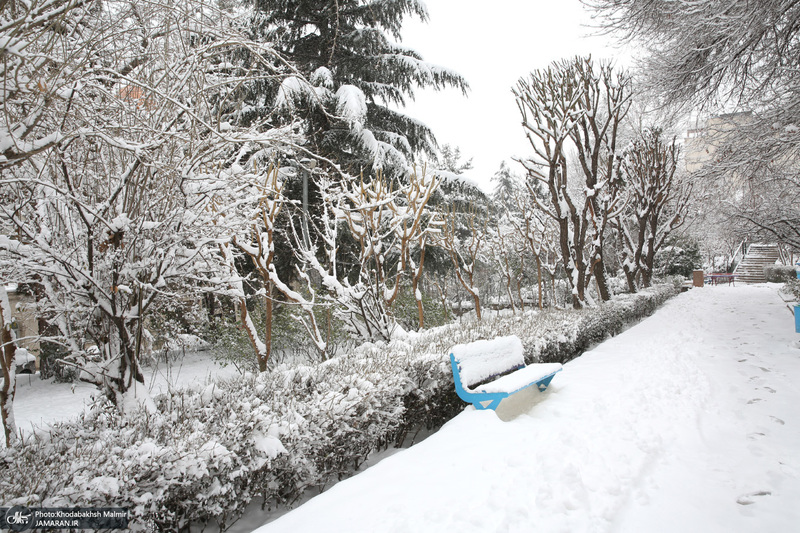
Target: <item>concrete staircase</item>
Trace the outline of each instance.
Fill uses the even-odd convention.
[[[750,284],[755,283],[765,283],[764,267],[774,265],[779,258],[779,250],[777,244],[769,244],[753,243],[748,248],[747,253],[735,269],[736,281],[739,281]]]

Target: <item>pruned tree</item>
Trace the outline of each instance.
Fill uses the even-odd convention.
[[[489,237],[489,255],[493,264],[502,275],[503,288],[508,299],[512,314],[516,314],[515,291],[518,298],[520,308],[524,311],[524,299],[521,291],[522,279],[524,275],[526,247],[515,227],[512,217],[507,214],[501,217],[494,226]]]
[[[521,161],[528,174],[530,194],[537,207],[557,223],[561,258],[573,296],[573,307],[580,308],[585,302],[584,290],[587,284],[587,261],[584,256],[585,252],[587,225],[585,216],[586,206],[581,213],[569,193],[568,170],[566,147],[579,114],[578,103],[581,97],[577,81],[568,74],[569,63],[564,62],[530,74],[529,79],[520,79],[513,90],[522,116],[522,124],[536,157]],[[546,194],[537,195],[536,182],[546,188]]]
[[[465,222],[462,215],[450,207],[444,215],[444,225],[436,241],[436,245],[445,250],[450,260],[454,272],[459,282],[472,299],[478,321],[482,319],[481,306],[481,293],[477,273],[481,263],[487,262],[484,256],[489,218],[488,214],[473,205],[468,211]]]
[[[421,287],[424,277],[424,269],[426,254],[430,244],[435,241],[440,233],[444,222],[436,211],[430,207],[430,202],[439,186],[439,180],[433,175],[427,178],[427,172],[423,169],[419,178],[416,172],[412,174],[409,185],[401,188],[403,205],[408,209],[409,216],[403,223],[403,236],[408,235],[405,251],[411,278],[411,286],[417,307],[419,329],[425,328],[424,309]]]
[[[590,255],[591,268],[602,300],[607,301],[611,296],[606,279],[603,247],[608,224],[616,219],[624,206],[620,186],[616,182],[618,161],[616,151],[620,127],[630,107],[631,96],[629,75],[621,72],[615,72],[610,64],[604,63],[595,66],[590,58],[579,58],[574,61],[573,66],[582,86],[581,96],[578,106],[582,113],[570,135],[572,141],[577,148],[578,160],[582,173],[589,210],[589,219],[591,224]]]
[[[397,190],[380,174],[368,182],[363,178],[357,183],[324,186],[325,210],[315,231],[324,251],[324,262],[317,257],[316,249],[309,247],[301,252],[304,271],[319,277],[334,311],[358,338],[365,340],[389,340],[396,327],[392,309],[406,278],[410,276],[419,313],[422,313],[422,300],[418,290],[425,258],[425,252],[432,235],[438,232],[440,223],[427,206],[439,183],[434,175],[411,173],[407,185]],[[349,276],[342,275],[337,266],[338,234],[340,229],[346,229],[357,244],[357,256],[355,268]]]
[[[555,221],[558,227],[561,258],[573,295],[573,306],[579,308],[586,303],[586,290],[594,274],[599,276],[600,296],[606,300],[610,297],[604,279],[602,244],[608,222],[618,215],[622,206],[614,183],[614,152],[619,124],[625,114],[629,100],[625,75],[615,76],[609,64],[595,67],[590,58],[575,58],[555,63],[545,69],[532,72],[528,78],[520,79],[513,90],[523,120],[522,124],[535,156],[521,161],[528,174],[528,189],[537,207]],[[577,147],[582,191],[578,196],[571,192],[576,180],[570,178],[570,166],[568,162],[568,148]]]
[[[309,291],[309,298],[291,288],[279,275],[275,266],[276,237],[279,230],[278,219],[284,211],[296,206],[283,193],[284,183],[281,179],[280,169],[272,163],[263,160],[264,151],[253,153],[246,150],[239,153],[251,160],[252,172],[225,172],[225,189],[217,191],[211,204],[212,222],[219,237],[219,251],[228,276],[215,283],[222,293],[235,298],[241,323],[253,347],[259,371],[265,372],[272,352],[273,319],[275,304],[280,294],[288,303],[299,305],[305,312],[300,320],[323,359],[327,357],[327,346],[318,326],[314,312],[313,290]],[[261,286],[254,296],[263,299],[265,312],[263,334],[250,315],[242,276],[237,265],[235,253],[241,254],[252,264]],[[303,217],[303,213],[296,209],[294,217]],[[240,168],[237,161],[231,168]],[[302,272],[299,277],[304,280]]]
[[[643,130],[637,139],[623,151],[621,168],[622,176],[629,199],[627,213],[615,223],[624,246],[622,264],[630,292],[636,292],[636,280],[640,275],[642,287],[650,287],[655,256],[671,232],[679,228],[685,220],[693,187],[688,180],[681,179],[677,173],[680,151],[675,139],[666,143],[659,128]]]
[[[553,295],[555,298],[555,274],[557,261],[558,239],[557,232],[552,220],[536,208],[535,203],[531,200],[532,196],[522,195],[517,197],[518,217],[512,219],[518,233],[523,239],[528,251],[534,259],[536,267],[537,289],[538,293],[537,304],[540,309],[544,308],[545,294],[545,277],[549,278]]]

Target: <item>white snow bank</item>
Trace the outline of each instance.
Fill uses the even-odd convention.
[[[673,299],[653,316],[568,364],[538,403],[507,423],[492,412],[468,408],[427,440],[390,457],[260,529],[259,533],[310,531],[343,532],[487,532],[670,532],[679,531],[708,533],[794,531],[800,523],[800,422],[800,348],[791,315],[773,288],[764,286],[696,288]]]

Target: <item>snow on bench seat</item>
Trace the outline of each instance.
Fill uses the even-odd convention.
[[[547,376],[551,376],[562,369],[561,363],[545,363],[543,364],[533,364],[519,369],[510,374],[501,377],[495,380],[477,387],[473,389],[473,392],[480,392],[491,393],[508,391],[511,394],[528,387],[542,378]],[[542,390],[546,389],[546,385],[538,387]]]
[[[535,364],[526,366],[524,362],[524,352],[521,340],[516,335],[488,340],[484,340],[454,346],[451,350],[450,357],[456,391],[461,399],[474,405],[478,409],[496,409],[502,399],[522,390],[534,385],[541,391],[545,390],[555,374],[563,368],[560,363]]]

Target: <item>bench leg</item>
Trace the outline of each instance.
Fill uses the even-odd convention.
[[[538,382],[537,383],[538,389],[542,392],[546,390],[552,380],[554,376],[555,375],[550,375],[552,376],[549,376],[545,379]]]
[[[473,404],[477,410],[485,410],[487,409],[496,410],[503,398],[496,398],[492,400],[474,401]]]

